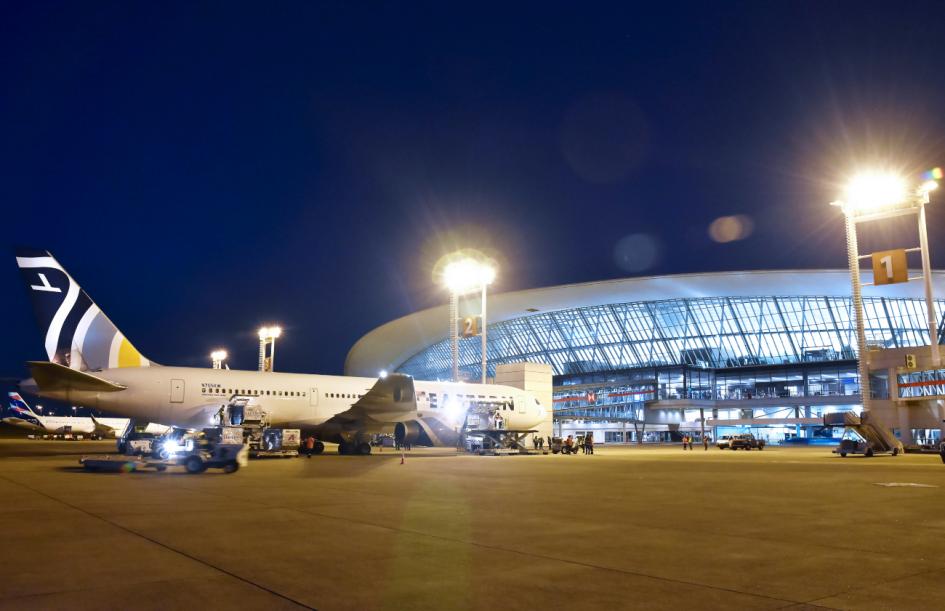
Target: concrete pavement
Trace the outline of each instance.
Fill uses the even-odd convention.
[[[400,609],[593,608],[789,608],[908,609],[937,607],[945,594],[945,560],[939,549],[945,533],[945,467],[936,455],[837,459],[824,449],[767,449],[763,452],[599,447],[595,456],[457,456],[449,450],[414,450],[402,466],[396,454],[261,460],[231,476],[214,471],[196,477],[177,473],[93,474],[76,469],[78,455],[111,449],[110,443],[29,441],[0,439],[0,517],[4,522],[0,609],[64,608],[83,609],[234,608]],[[930,487],[881,487],[889,482],[923,484]]]

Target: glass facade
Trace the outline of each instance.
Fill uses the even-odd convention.
[[[851,300],[844,296],[695,298],[619,303],[536,313],[489,325],[488,338],[489,376],[498,364],[525,361],[550,363],[556,377],[666,366],[684,366],[679,373],[659,372],[666,378],[656,380],[656,386],[722,398],[719,393],[743,393],[748,390],[732,374],[720,384],[720,374],[704,378],[688,372],[699,369],[717,370],[774,365],[851,361],[856,358],[856,340]],[[888,349],[929,344],[923,299],[864,298],[867,343]],[[772,378],[766,382],[755,381],[753,392],[769,394],[808,392],[826,394],[849,394],[851,378],[826,372],[819,377]],[[450,379],[451,355],[448,339],[432,345],[409,358],[397,370],[422,380]],[[471,380],[478,379],[481,365],[480,338],[459,340],[460,375]],[[941,324],[945,301],[936,301],[937,317]]]

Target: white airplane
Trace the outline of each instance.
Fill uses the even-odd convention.
[[[5,414],[0,420],[5,424],[19,428],[40,432],[54,434],[60,434],[69,433],[103,437],[118,437],[127,427],[130,419],[124,418],[66,417],[44,416],[36,414],[17,392],[8,392],[9,404]]]
[[[193,428],[217,424],[222,410],[235,397],[249,397],[267,413],[270,425],[301,429],[323,441],[339,442],[339,453],[370,453],[369,439],[375,433],[393,433],[396,439],[420,445],[454,446],[466,428],[487,428],[480,423],[501,419],[507,431],[531,431],[545,419],[545,409],[532,394],[509,386],[415,381],[409,376],[395,373],[379,379],[336,376],[160,366],[144,357],[92,301],[49,252],[18,249],[17,262],[29,292],[40,328],[44,333],[48,361],[28,362],[33,377],[20,383],[21,391],[142,420]]]

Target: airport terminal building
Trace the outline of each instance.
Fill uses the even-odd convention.
[[[822,426],[823,414],[862,409],[856,360],[857,346],[849,273],[845,270],[795,270],[692,274],[624,279],[533,289],[489,296],[487,340],[489,375],[494,377],[497,366],[526,362],[547,364],[552,372],[555,433],[593,432],[599,442],[668,441],[705,426],[712,437],[749,431],[773,443],[788,440],[812,442],[839,434]],[[922,283],[912,283],[864,288],[864,307],[875,412],[907,444],[939,441],[944,372],[927,369],[929,336]],[[348,353],[345,369],[349,375],[376,375],[379,370],[398,371],[424,380],[450,379],[451,371],[448,305],[441,305],[388,323],[363,336]],[[480,338],[459,339],[460,377],[478,381],[481,366]],[[945,296],[945,272],[933,272],[934,295]],[[936,299],[936,314],[941,337],[945,300]],[[915,354],[920,362],[912,371],[901,366],[907,354]]]

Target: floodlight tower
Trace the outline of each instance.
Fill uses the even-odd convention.
[[[274,370],[275,340],[281,336],[282,330],[280,326],[269,326],[260,328],[258,332],[259,342],[259,371],[264,372],[270,372]],[[269,354],[267,355],[267,346]]]
[[[871,399],[868,356],[866,341],[859,262],[863,259],[873,259],[875,284],[885,284],[920,279],[909,278],[905,255],[909,252],[921,252],[930,346],[931,367],[938,368],[941,362],[932,288],[925,211],[925,205],[930,202],[929,193],[939,186],[934,178],[941,178],[941,170],[933,170],[929,179],[911,191],[903,178],[892,173],[878,171],[866,172],[855,177],[847,187],[844,199],[830,204],[840,207],[845,215],[848,257],[857,337],[860,386],[864,411],[868,411]],[[917,216],[920,247],[859,255],[856,228],[857,223],[881,220],[913,214]]]
[[[228,355],[225,350],[216,350],[211,353],[212,367],[214,369],[223,369],[223,363],[226,359]]]
[[[481,382],[486,384],[487,374],[487,287],[495,280],[496,272],[494,267],[488,263],[471,258],[465,257],[447,264],[443,273],[443,279],[450,292],[450,331],[452,362],[452,381],[459,381],[458,347],[459,323],[458,301],[460,296],[478,290],[481,294],[481,319],[478,330],[481,337]],[[476,334],[471,331],[467,336]]]

